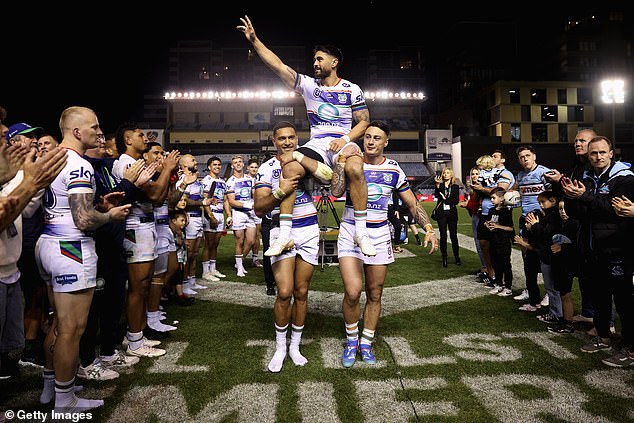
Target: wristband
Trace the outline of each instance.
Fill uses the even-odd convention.
[[[300,152],[296,151],[294,151],[292,155],[295,160],[300,163],[301,163],[302,159],[303,161],[304,156],[305,155]]]
[[[277,188],[273,193],[273,195],[277,200],[281,201],[286,197],[286,193],[280,188]]]
[[[423,228],[424,229],[426,229],[429,225],[430,230],[425,232],[433,231],[433,225],[429,223],[427,224],[425,224]]]
[[[343,135],[341,138],[345,140],[347,144],[348,143],[351,141],[351,140],[349,136],[347,135]]]

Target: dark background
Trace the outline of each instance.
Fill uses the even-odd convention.
[[[373,48],[413,45],[421,45],[429,63],[442,64],[444,58],[456,45],[468,47],[469,39],[456,39],[457,28],[470,21],[475,31],[488,28],[492,40],[514,37],[518,40],[518,58],[510,65],[539,80],[541,37],[548,37],[550,28],[561,24],[563,13],[531,4],[531,8],[505,5],[459,7],[456,3],[448,4],[429,4],[382,0],[366,2],[333,2],[329,3],[267,2],[255,7],[227,4],[178,2],[164,8],[152,3],[107,4],[87,3],[69,10],[39,9],[36,16],[29,9],[4,16],[4,55],[0,104],[8,110],[7,126],[20,121],[44,127],[47,132],[59,135],[57,125],[62,109],[72,105],[88,106],[96,111],[105,132],[113,131],[124,120],[142,121],[143,94],[162,94],[167,86],[168,50],[177,40],[212,39],[218,47],[248,47],[243,34],[235,29],[244,13],[250,16],[259,37],[268,45],[306,45],[311,47],[319,43],[335,44],[343,50],[344,62],[340,75],[353,81],[364,62],[357,52]],[[477,24],[500,22],[499,30],[494,26]],[[419,87],[426,93],[431,87]]]

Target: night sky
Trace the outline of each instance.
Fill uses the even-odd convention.
[[[43,9],[36,15],[17,12],[18,20],[3,14],[4,36],[0,104],[8,110],[7,125],[24,121],[59,136],[57,125],[61,111],[69,105],[84,105],[95,109],[105,132],[113,131],[123,120],[142,120],[141,110],[143,93],[162,94],[167,86],[167,50],[178,40],[210,39],[225,47],[249,47],[243,34],[236,30],[240,16],[249,15],[260,38],[269,46],[328,43],[340,46],[347,61],[354,60],[355,50],[403,45],[423,45],[428,53],[442,58],[443,50],[452,37],[452,30],[458,22],[511,22],[516,24],[520,35],[537,23],[544,31],[556,21],[556,15],[535,9],[518,14],[516,9],[493,15],[482,4],[465,9],[437,4],[443,11],[415,13],[407,1],[376,1],[356,3],[325,3],[269,2],[255,9],[223,4],[216,14],[201,9],[200,4],[179,1],[177,5],[162,9],[128,10],[112,7],[102,10],[73,11],[66,18],[54,19]],[[339,75],[354,81],[354,75],[346,75],[344,66]],[[536,47],[527,45],[523,51],[528,55]],[[215,8],[210,2],[204,9]]]

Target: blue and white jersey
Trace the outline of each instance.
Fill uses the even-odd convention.
[[[208,175],[203,178],[201,182],[203,186],[203,192],[208,194],[208,198],[216,198],[219,202],[215,205],[210,205],[211,212],[220,213],[224,213],[224,204],[225,194],[227,190],[226,182],[222,179],[213,178],[211,175]],[[210,190],[214,182],[216,183],[215,188],[213,193],[210,193]]]
[[[239,178],[233,175],[226,181],[227,190],[226,193],[235,193],[235,200],[245,202],[251,202],[253,198],[252,196],[253,182],[253,178],[247,175]],[[253,209],[250,207],[241,207],[233,209],[244,212],[248,212]]]
[[[308,192],[298,187],[294,204],[292,219],[292,227],[304,227],[318,224],[317,211],[314,205],[311,193]],[[255,190],[263,188],[268,188],[274,191],[278,188],[281,174],[282,173],[280,161],[277,157],[273,157],[261,165],[258,170],[257,179],[255,186]],[[271,217],[279,215],[279,206],[276,206],[270,213]]]
[[[374,164],[364,163],[364,173],[368,191],[367,216],[367,220],[366,227],[371,228],[381,227],[388,224],[388,207],[392,198],[392,191],[397,190],[400,192],[404,192],[410,189],[406,176],[397,161],[385,157],[381,164]],[[354,224],[354,211],[350,194],[348,190],[342,217],[342,221],[349,223]]]
[[[65,166],[55,179],[45,190],[43,199],[44,213],[44,224],[43,235],[69,240],[78,241],[91,238],[77,227],[73,219],[68,197],[72,194],[94,194],[96,187],[94,177],[94,169],[90,163],[74,150],[67,148],[67,161]]]
[[[353,124],[353,112],[367,109],[363,92],[359,86],[342,78],[335,86],[322,86],[320,79],[297,73],[294,90],[303,96],[311,129],[310,139],[329,137],[339,138],[349,133]]]
[[[492,188],[497,186],[498,182],[498,169],[493,168],[489,170],[485,169],[481,169],[479,175],[478,179],[478,183],[485,188]],[[483,195],[482,198],[481,209],[481,213],[483,216],[487,216],[491,207],[494,207],[489,196]]]
[[[545,173],[551,170],[543,165],[538,165],[530,171],[520,171],[517,177],[518,187],[521,197],[522,216],[526,216],[530,212],[536,211],[541,211],[541,209],[537,198],[539,194],[547,190],[551,190],[552,186],[544,177],[544,173]]]
[[[201,201],[204,199],[203,194],[203,184],[197,180],[192,183],[188,185],[185,189],[184,193],[187,194],[188,198],[194,201]],[[202,205],[201,207],[189,209],[188,207],[186,210],[188,215],[195,217],[202,217]],[[182,177],[175,183],[175,188],[178,189],[182,183],[184,177],[180,176]]]
[[[137,223],[149,223],[154,221],[154,206],[149,200],[141,198],[139,199],[135,199],[130,210],[130,212],[126,220],[126,227],[129,229],[135,229]],[[136,159],[124,153],[113,163],[112,173],[117,183],[124,179],[124,171],[135,163]]]

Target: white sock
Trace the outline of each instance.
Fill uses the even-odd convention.
[[[280,239],[289,239],[292,227],[292,214],[279,214],[280,222],[280,231],[278,237]]]
[[[211,272],[215,272],[216,270],[216,260],[209,260],[209,262],[208,262],[210,267],[209,270]]]
[[[129,343],[128,345],[131,350],[136,350],[142,347],[143,345],[143,332],[141,331],[142,332],[133,333],[128,331],[126,335],[127,340],[128,339]]]
[[[75,380],[74,378],[67,382],[60,382],[56,380],[54,381],[55,387],[55,411],[68,412],[79,412],[103,406],[104,404],[104,400],[94,400],[79,398],[75,396],[74,384]]]
[[[277,373],[281,371],[283,364],[283,362],[287,354],[286,337],[287,330],[288,324],[283,327],[281,327],[275,324],[276,334],[276,350],[271,360],[268,365],[269,371]]]
[[[357,342],[358,340],[358,333],[359,335],[358,327],[359,321],[358,321],[351,324],[346,323],[345,326],[346,334],[348,343],[349,342]]]
[[[293,324],[292,326],[290,344],[288,353],[291,358],[293,362],[296,366],[304,366],[309,361],[299,352],[299,346],[301,339],[302,333],[304,326],[297,326]]]
[[[205,261],[203,262],[202,263],[202,274],[210,273],[211,271],[211,266],[210,261]]]
[[[243,257],[243,255],[237,255],[235,256],[236,266],[237,270],[240,271],[244,272]]]
[[[366,225],[367,219],[367,210],[361,211],[356,211],[355,209],[354,214],[355,232],[358,237],[368,234]]]
[[[55,394],[55,385],[54,370],[44,369],[43,374],[44,385],[43,390],[40,396],[40,404],[47,404],[51,402],[54,398]],[[84,387],[80,385],[74,385],[74,392],[80,392]]]
[[[371,330],[364,328],[362,332],[360,343],[360,345],[371,345],[374,339],[375,331],[376,330]]]

